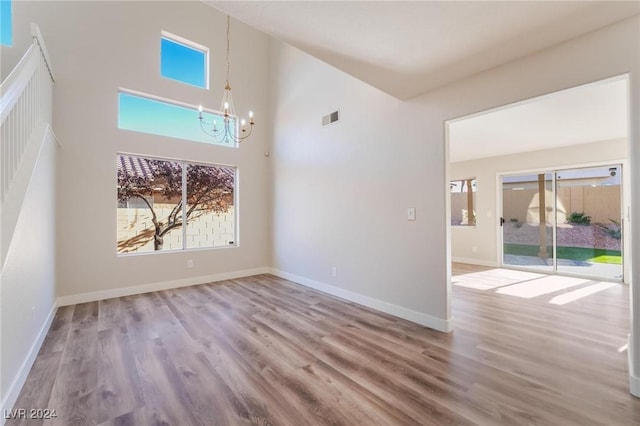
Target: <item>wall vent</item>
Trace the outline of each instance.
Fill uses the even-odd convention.
[[[322,118],[322,125],[325,126],[339,121],[339,111],[335,111],[327,115]]]

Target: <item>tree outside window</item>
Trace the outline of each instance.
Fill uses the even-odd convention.
[[[450,182],[451,200],[451,226],[476,226],[476,212],[475,208],[476,196],[476,178],[470,178],[468,179],[454,180]]]
[[[227,246],[235,244],[235,213],[234,209],[235,169],[230,167],[187,163],[180,161],[163,160],[118,154],[117,183],[118,218],[117,253],[133,253]]]

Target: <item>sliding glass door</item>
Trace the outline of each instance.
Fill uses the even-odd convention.
[[[622,279],[622,206],[621,165],[600,167],[579,168],[524,175],[502,176],[502,195],[503,215],[501,220],[503,240],[503,265],[613,279]]]
[[[622,279],[622,249],[621,168],[618,164],[610,166],[556,171],[557,235],[557,271],[617,279]]]
[[[503,213],[502,217],[503,247],[503,264],[508,265],[553,271],[555,267],[553,249],[554,234],[553,173],[503,176],[502,187]]]

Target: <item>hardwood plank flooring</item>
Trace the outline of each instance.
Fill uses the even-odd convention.
[[[618,350],[625,344],[629,320],[629,288],[623,284],[601,285],[587,281],[571,286],[550,284],[553,291],[528,293],[535,278],[518,272],[453,264],[453,303],[454,331],[447,335],[298,285],[269,274],[60,308],[14,408],[55,409],[58,417],[46,420],[9,419],[7,425],[442,425],[640,425],[640,400],[628,394],[626,352]],[[518,285],[525,289],[518,296]],[[570,303],[555,303],[574,298]]]

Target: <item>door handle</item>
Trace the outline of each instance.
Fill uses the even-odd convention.
[[[502,217],[500,217],[500,226],[503,226],[504,222],[505,224],[505,219]]]

